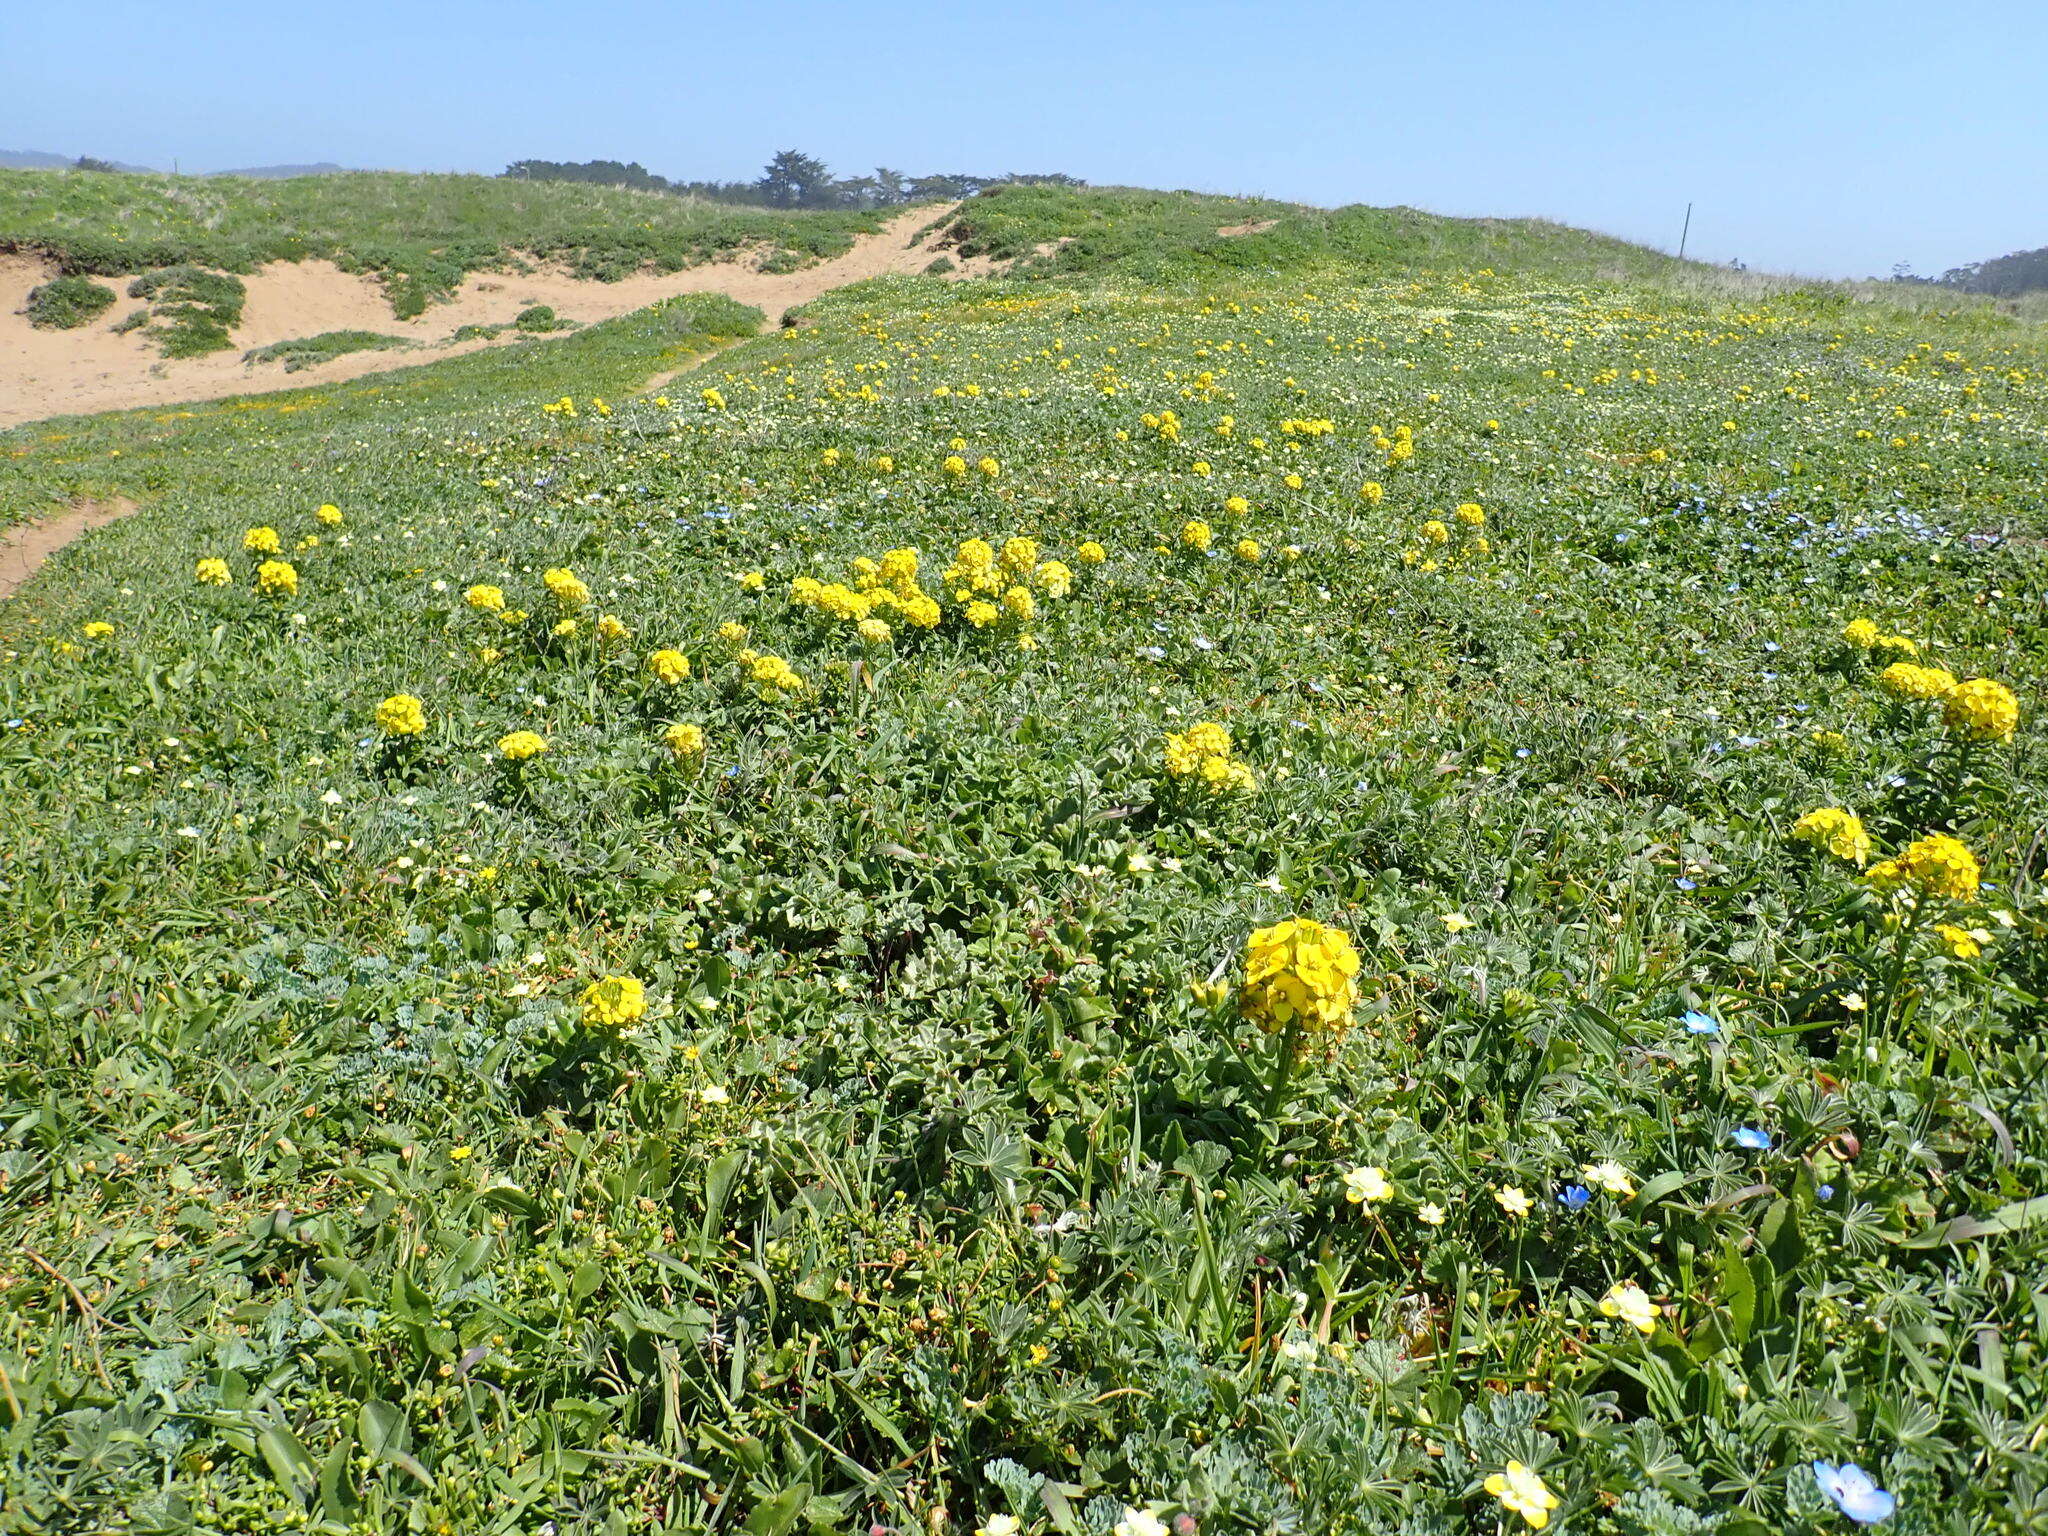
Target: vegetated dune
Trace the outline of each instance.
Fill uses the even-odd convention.
[[[790,273],[762,272],[758,253],[668,273],[645,271],[615,282],[580,279],[539,263],[524,271],[472,273],[451,300],[410,321],[395,318],[376,277],[348,273],[329,261],[271,262],[243,279],[248,293],[232,349],[193,359],[166,360],[144,329],[117,333],[114,327],[140,305],[126,296],[133,277],[94,278],[116,292],[116,303],[91,324],[71,330],[37,330],[21,311],[31,289],[55,275],[49,263],[26,257],[0,257],[0,428],[50,417],[297,388],[531,339],[520,332],[453,341],[465,325],[506,325],[530,305],[548,305],[560,318],[586,324],[620,315],[681,293],[716,291],[763,310],[772,323],[784,310],[846,284],[881,275],[920,272],[942,253],[943,227],[918,237],[942,212],[929,206],[904,211],[842,255]],[[354,352],[290,374],[280,362],[244,363],[248,350],[345,329],[401,337],[419,350]],[[996,265],[986,259],[956,257],[952,277],[981,275]]]

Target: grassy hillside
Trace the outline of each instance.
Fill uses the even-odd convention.
[[[876,227],[872,214],[773,212],[699,203],[664,195],[582,185],[473,176],[357,172],[282,180],[0,170],[0,249],[48,254],[67,272],[113,275],[184,263],[243,273],[265,261],[322,258],[384,276],[397,315],[409,318],[452,290],[467,272],[497,266],[515,252],[564,261],[580,275],[610,280],[650,263],[667,271],[698,264],[745,244],[771,247],[771,262],[790,267],[845,251],[855,233]]]
[[[811,326],[749,342],[647,395],[634,390],[746,318],[702,301],[342,387],[0,434],[0,509],[79,492],[135,496],[142,514],[95,534],[0,614],[0,1530],[1838,1533],[1875,1503],[1833,1470],[1852,1462],[1897,1501],[1896,1532],[2023,1530],[2048,1490],[2048,360],[2039,332],[1853,309],[1811,297],[1730,303],[1667,289],[1445,267],[1328,283],[1327,253],[1167,288],[1106,273],[989,284],[894,278],[811,307]],[[1915,664],[1986,679],[2016,694],[2016,729],[1987,681],[1952,704]],[[1345,936],[1278,954],[1267,929],[1293,916]]]

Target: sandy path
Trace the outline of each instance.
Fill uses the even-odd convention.
[[[242,324],[234,331],[235,350],[190,360],[166,361],[139,331],[117,336],[111,327],[140,305],[124,296],[132,277],[96,279],[116,291],[116,301],[95,324],[68,331],[37,331],[19,311],[30,289],[51,275],[48,265],[28,258],[0,257],[0,428],[52,417],[300,388],[418,364],[488,347],[523,344],[517,339],[450,341],[461,325],[506,323],[529,304],[550,304],[558,315],[587,324],[633,311],[681,293],[718,292],[762,309],[771,328],[785,310],[852,282],[887,274],[920,272],[940,253],[935,236],[913,241],[917,231],[952,211],[928,205],[899,213],[840,257],[786,274],[762,273],[755,254],[665,274],[645,272],[611,283],[574,278],[558,269],[471,274],[452,300],[409,322],[393,318],[375,279],[343,272],[330,262],[272,263],[244,279],[248,292]],[[320,366],[287,373],[282,362],[245,365],[240,356],[249,349],[347,328],[405,337],[415,350],[355,352]],[[956,260],[955,277],[983,275],[990,263]]]
[[[79,503],[62,514],[31,524],[16,527],[0,535],[0,601],[9,598],[34,575],[49,557],[88,531],[138,511],[136,504],[123,498],[104,503]]]

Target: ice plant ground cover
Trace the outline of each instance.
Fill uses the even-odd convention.
[[[0,1530],[1652,1532],[2029,1531],[2048,1525],[2048,1124],[2044,526],[2048,348],[2025,326],[1789,296],[1746,302],[1471,268],[1370,280],[1319,264],[1144,287],[1110,267],[1027,283],[870,283],[647,394],[635,390],[744,320],[704,300],[368,384],[0,436],[0,497],[13,512],[72,490],[144,499],[0,611],[0,1239]],[[1949,691],[1887,684],[1899,662],[1948,675]]]

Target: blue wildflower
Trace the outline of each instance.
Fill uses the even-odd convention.
[[[1592,1199],[1591,1191],[1583,1185],[1572,1184],[1564,1186],[1558,1193],[1557,1200],[1569,1210],[1577,1211],[1584,1208]]]
[[[1896,1510],[1896,1499],[1892,1494],[1878,1487],[1872,1478],[1853,1463],[1845,1463],[1838,1467],[1817,1459],[1812,1465],[1816,1480],[1822,1492],[1850,1519],[1860,1524],[1874,1524],[1889,1518]]]
[[[1692,891],[1698,889],[1697,882],[1685,877],[1679,877],[1674,880],[1674,884],[1680,891]]]
[[[1767,1151],[1772,1148],[1772,1139],[1769,1133],[1761,1129],[1744,1126],[1734,1131],[1732,1138],[1736,1144],[1747,1149]]]
[[[1697,1009],[1685,1011],[1681,1021],[1689,1033],[1697,1035],[1717,1035],[1720,1031],[1720,1025],[1713,1017]]]
[[[1830,1200],[1835,1192],[1835,1187],[1831,1184],[1823,1184],[1817,1187],[1816,1192],[1817,1198],[1822,1201]]]

